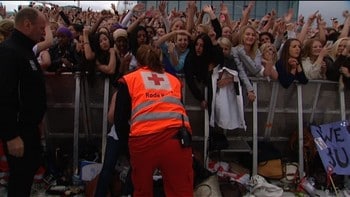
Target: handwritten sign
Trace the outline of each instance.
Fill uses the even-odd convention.
[[[311,125],[311,132],[314,138],[315,143],[322,161],[324,167],[326,171],[331,168],[333,173],[341,175],[350,175],[350,135],[348,129],[347,129],[349,124],[348,121],[340,121],[321,125]]]

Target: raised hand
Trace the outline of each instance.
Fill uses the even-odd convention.
[[[343,66],[341,66],[339,70],[341,74],[342,74],[346,77],[349,78],[350,77],[350,73],[348,68]]]
[[[158,8],[160,12],[163,16],[167,13],[166,12],[165,9],[166,11],[166,6],[167,2],[163,0],[161,1],[160,2],[160,3],[158,7]]]
[[[291,22],[291,20],[293,16],[294,10],[293,9],[289,9],[288,11],[284,16],[284,21],[288,23],[290,20]]]
[[[188,13],[189,13],[193,15],[195,15],[195,14],[197,11],[197,7],[195,1],[190,1],[189,0],[187,9]]]
[[[308,21],[311,25],[316,18],[317,18],[317,13],[318,15],[319,11],[318,9],[317,11],[309,16]]]
[[[0,14],[4,19],[6,16],[6,6],[1,4],[0,7]]]
[[[228,15],[229,13],[228,8],[226,4],[225,5],[223,1],[220,5],[220,13],[224,15]]]
[[[167,46],[168,52],[168,53],[173,54],[175,50],[175,44],[173,42],[169,42]]]
[[[204,11],[202,12],[208,13],[213,12],[213,10],[211,6],[212,5],[205,5],[202,10]]]
[[[138,3],[133,7],[132,11],[133,9],[133,12],[140,12],[144,11],[145,7],[146,6],[142,3]]]
[[[91,27],[89,26],[84,26],[83,31],[83,35],[87,35],[90,34],[91,30]]]

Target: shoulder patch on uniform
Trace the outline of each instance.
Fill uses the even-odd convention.
[[[29,60],[30,65],[33,71],[37,71],[38,69],[34,61],[33,60]]]

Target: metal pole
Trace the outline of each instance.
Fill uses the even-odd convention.
[[[253,103],[253,165],[252,174],[253,176],[257,174],[257,160],[258,154],[257,156],[258,150],[258,109],[257,104],[258,96],[257,87],[257,83],[255,80],[253,83],[253,87],[256,97],[256,98]]]
[[[302,179],[304,175],[304,160],[303,155],[304,157],[303,150],[303,117],[302,98],[302,85],[298,84],[297,85],[298,106],[298,129],[299,151],[299,175],[300,179]]]
[[[341,120],[346,120],[346,116],[345,105],[345,99],[344,90],[340,90],[339,92],[340,104]]]
[[[107,117],[108,112],[109,96],[109,78],[107,77],[105,78],[104,91],[103,109],[103,115],[102,132],[102,162],[104,161],[104,157],[105,149],[107,138],[107,128],[108,124]]]
[[[318,99],[319,99],[320,91],[322,83],[318,83],[316,89],[314,100],[313,99],[312,114],[311,112],[309,123],[312,123],[314,121],[314,117],[315,111],[317,107]]]
[[[80,73],[78,72],[76,73],[75,74],[75,94],[74,113],[74,130],[73,149],[73,171],[76,176],[78,173],[78,154],[79,150],[78,146],[79,136],[79,121],[80,103]]]
[[[208,147],[209,131],[209,117],[208,110],[211,110],[206,108],[204,111],[204,123],[205,121],[204,130],[204,159],[206,168],[208,168],[209,160],[208,151]],[[206,101],[207,99],[208,89],[206,86],[204,92],[205,98]]]

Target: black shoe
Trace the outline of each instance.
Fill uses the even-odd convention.
[[[229,144],[227,139],[225,135],[220,133],[214,132],[213,131],[209,137],[209,151],[219,150],[226,149],[228,148]]]

